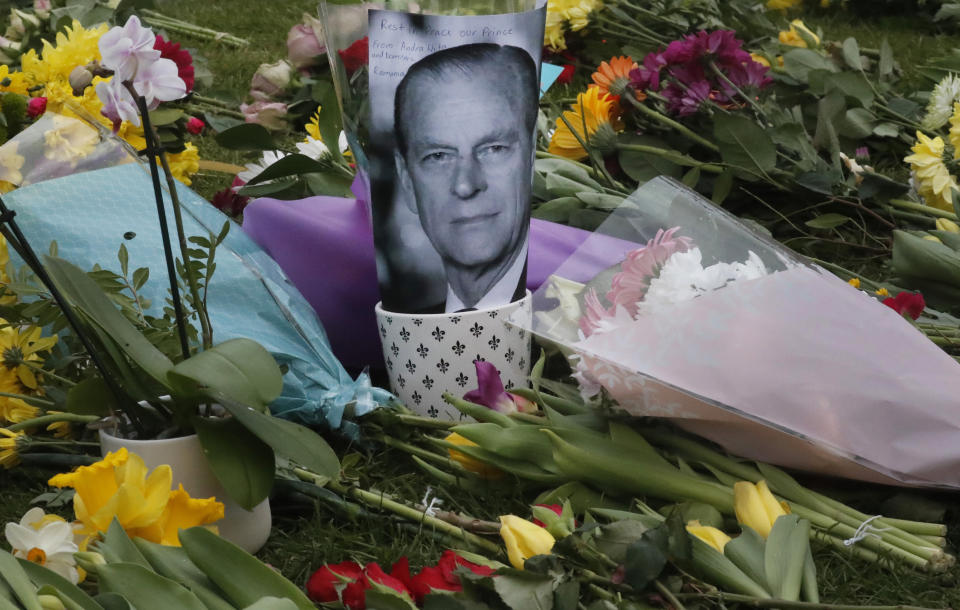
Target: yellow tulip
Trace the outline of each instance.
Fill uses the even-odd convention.
[[[500,470],[481,461],[473,458],[459,451],[452,449],[447,449],[451,459],[459,463],[466,469],[479,475],[484,478],[491,479],[501,478],[504,473]],[[450,443],[461,446],[470,446],[475,447],[479,445],[457,433],[450,433],[444,440]]]
[[[938,218],[935,223],[937,229],[943,231],[954,233],[960,233],[960,225],[948,219],[944,218]]]
[[[686,530],[690,533],[706,543],[719,552],[723,553],[725,545],[732,539],[720,530],[714,527],[701,525],[698,520],[692,520],[686,524]]]
[[[813,32],[800,20],[800,19],[796,19],[791,22],[789,30],[781,31],[778,36],[780,42],[786,45],[806,48],[810,46],[809,42],[812,42],[812,46],[817,47],[820,45],[820,38]]]
[[[755,484],[744,481],[734,483],[734,508],[738,522],[755,530],[765,539],[769,536],[772,527],[777,518],[790,512],[788,504],[777,501],[763,480]]]
[[[942,242],[937,236],[931,235],[926,235],[922,237],[922,239],[933,242],[942,244]]]
[[[512,565],[518,569],[523,569],[524,563],[528,558],[538,555],[549,554],[554,546],[555,539],[546,529],[514,515],[505,515],[500,517],[501,524],[500,533],[507,548],[508,557]]]
[[[771,67],[770,61],[765,57],[759,54],[755,53],[751,53],[750,55],[753,60],[754,61],[763,65],[767,67]]]

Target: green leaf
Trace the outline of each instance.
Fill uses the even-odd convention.
[[[714,119],[714,135],[724,162],[741,168],[765,174],[774,168],[776,163],[776,147],[766,130],[751,119],[742,116],[730,114],[718,114]],[[756,180],[756,174],[746,174],[745,178]]]
[[[150,121],[154,127],[159,127],[172,124],[184,117],[186,114],[183,110],[172,108],[165,108],[154,110],[149,112]]]
[[[836,125],[840,117],[844,116],[846,105],[843,93],[838,90],[834,90],[819,100],[817,107],[817,125],[813,143],[818,148],[828,150],[834,156],[839,154],[840,148]]]
[[[417,607],[410,601],[391,589],[388,591],[383,590],[367,589],[365,596],[366,607],[381,610],[416,610]]]
[[[882,202],[886,201],[894,197],[898,197],[906,193],[910,188],[908,184],[899,182],[880,174],[872,172],[861,173],[862,181],[858,189],[858,196],[864,199],[868,199],[873,198]]]
[[[262,410],[279,395],[282,389],[282,374],[272,355],[257,342],[244,338],[237,338],[220,343],[177,364],[168,373],[168,381],[179,393],[194,397],[202,396],[216,400],[220,396],[225,396],[234,401]]]
[[[860,50],[856,39],[852,37],[848,37],[842,44],[842,52],[844,60],[848,66],[855,70],[863,70],[863,66],[860,54]]]
[[[693,167],[684,174],[681,180],[682,183],[692,189],[696,188],[696,187],[700,180],[701,171],[699,167]]]
[[[876,116],[871,112],[863,108],[854,108],[847,110],[843,119],[838,126],[838,131],[841,136],[853,139],[863,139],[872,135],[876,121]]]
[[[274,451],[234,418],[211,419],[198,417],[193,419],[194,426],[208,463],[219,481],[232,499],[245,509],[249,511],[267,497],[272,489],[275,471]],[[238,447],[244,448],[238,452]]]
[[[506,605],[513,610],[551,610],[553,606],[553,595],[554,581],[551,576],[510,569],[505,569],[497,574],[493,580],[494,588]]]
[[[264,442],[273,448],[277,455],[294,461],[317,474],[331,479],[339,476],[340,464],[336,455],[324,439],[311,430],[295,423],[266,414],[232,401],[224,397],[216,399],[249,430]]]
[[[132,283],[134,290],[139,291],[149,279],[149,268],[143,267],[135,270],[132,277]]]
[[[631,544],[626,550],[625,557],[625,563],[624,582],[637,590],[641,590],[660,575],[667,561],[667,557],[663,549],[649,538],[645,536]]]
[[[79,587],[60,575],[42,566],[24,559],[18,559],[20,565],[33,583],[40,586],[50,586],[56,589],[59,593],[68,598],[77,606],[85,610],[102,610],[101,606],[97,603]]]
[[[901,132],[900,128],[897,124],[889,122],[883,122],[876,125],[873,130],[873,135],[880,137],[893,138],[898,137]]]
[[[794,49],[787,52],[783,55],[784,63],[784,69],[788,75],[795,79],[804,83],[808,82],[809,74],[811,70],[826,70],[834,73],[837,69],[833,63],[818,53],[809,49]]]
[[[292,601],[288,599],[276,597],[264,597],[243,609],[246,610],[297,610],[297,605]],[[370,601],[366,603],[372,608],[383,608],[387,610],[391,607],[379,605],[380,600],[378,598],[377,601],[373,606]],[[367,599],[371,596],[368,590]]]
[[[285,156],[265,169],[247,182],[251,186],[265,181],[310,173],[323,172],[328,170],[327,166],[303,154],[296,153]]]
[[[222,131],[215,136],[216,143],[225,148],[239,150],[270,150],[276,147],[271,132],[261,125],[253,123],[243,123]]]
[[[129,255],[127,250],[125,244],[121,244],[118,251],[118,259],[120,263],[121,267],[122,274],[126,276],[128,272]]]
[[[149,563],[132,541],[116,518],[114,518],[102,540],[98,545],[97,549],[109,563],[118,562],[138,565],[148,569],[152,569]]]
[[[554,593],[554,605],[553,610],[577,610],[580,594],[580,582],[576,579],[570,579],[560,584],[556,589]]]
[[[584,192],[595,192],[593,189],[580,182],[555,173],[545,175],[546,187],[551,196],[555,198],[575,196],[579,193]]]
[[[570,214],[574,211],[585,208],[584,202],[576,197],[560,197],[543,203],[537,206],[532,212],[532,216],[539,219],[566,224],[569,220]]]
[[[231,128],[245,124],[244,120],[233,117],[229,117],[208,112],[204,112],[204,117],[208,126],[215,132],[224,132]]]
[[[623,196],[609,195],[604,193],[586,192],[579,192],[574,196],[579,200],[584,202],[589,208],[603,210],[613,210],[619,207],[625,200]]]
[[[99,566],[97,571],[100,592],[116,593],[122,596],[139,610],[169,610],[173,608],[180,610],[206,610],[206,608],[194,594],[178,583],[159,575],[140,565],[120,562]]]
[[[765,541],[757,532],[748,526],[741,524],[741,535],[730,540],[724,547],[724,555],[729,559],[751,579],[758,584],[768,589],[764,563]]]
[[[880,57],[879,57],[877,70],[881,80],[893,74],[894,62],[893,51],[886,37],[881,41],[880,50]]]
[[[721,205],[729,195],[732,189],[734,181],[734,172],[726,168],[715,180],[711,199],[716,205]]]
[[[809,545],[809,521],[799,519],[795,514],[787,514],[777,518],[766,541],[764,557],[764,564],[767,583],[774,597],[790,601],[799,601],[805,558]]]
[[[0,549],[0,579],[4,579],[25,610],[42,610],[33,585],[24,569],[13,555],[4,550]]]
[[[598,549],[617,563],[623,563],[626,559],[629,547],[641,539],[643,535],[649,529],[642,523],[635,520],[621,520],[599,527],[596,533],[595,542]]]
[[[267,183],[241,187],[237,192],[237,194],[253,198],[271,196],[280,199],[289,198],[290,199],[300,197],[303,190],[302,186],[298,180],[293,178],[286,178]],[[287,198],[286,194],[293,194]],[[304,178],[315,175],[311,174]]]
[[[166,385],[167,374],[173,366],[171,361],[148,341],[134,325],[121,314],[99,286],[80,268],[60,258],[47,256],[44,258],[48,273],[67,299],[78,308],[106,334],[113,338],[121,348],[142,370],[159,383]]]
[[[581,165],[571,160],[552,158],[545,158],[535,160],[535,171],[544,175],[555,174],[574,180],[597,191],[602,190],[602,185],[592,178],[587,169]]]
[[[154,571],[163,576],[184,585],[194,593],[209,610],[235,610],[233,606],[224,598],[224,594],[190,559],[185,550],[181,547],[163,545],[150,542],[138,537],[133,540],[139,551],[146,557]]]
[[[840,214],[832,213],[827,213],[805,222],[805,225],[817,229],[832,229],[842,225],[851,220],[849,217]]]
[[[318,194],[349,198],[355,198],[350,188],[352,183],[352,178],[330,171],[307,174],[301,177],[311,194]]]
[[[818,171],[798,174],[795,179],[797,184],[812,191],[828,195],[833,195],[833,184],[838,181],[841,177],[830,172]]]
[[[943,244],[927,240],[904,231],[894,230],[894,236],[891,266],[893,272],[898,275],[929,280],[950,285],[954,287],[960,287],[960,255],[949,247]]]
[[[101,376],[85,378],[67,391],[64,408],[67,412],[84,415],[91,415],[106,416],[118,408],[113,393]]]
[[[104,610],[134,610],[126,599],[120,595],[115,593],[100,593],[93,598],[102,606]]]
[[[663,175],[677,178],[681,176],[682,170],[679,165],[658,155],[624,149],[620,149],[618,153],[618,160],[621,167],[628,176],[641,184],[658,176]],[[630,134],[619,137],[618,142],[647,146],[665,149],[671,148],[666,142],[654,137]]]
[[[839,73],[824,75],[824,88],[826,93],[832,89],[836,89],[840,91],[847,97],[856,99],[865,109],[871,107],[875,99],[875,95],[866,77],[860,73],[843,72]]]

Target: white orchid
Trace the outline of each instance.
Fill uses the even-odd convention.
[[[58,516],[45,514],[41,508],[35,507],[26,512],[19,523],[8,522],[5,527],[5,536],[12,549],[13,555],[43,566],[76,584],[79,580],[79,574],[73,554],[79,550],[74,540],[73,526]]]
[[[112,28],[101,37],[98,44],[104,66],[114,71],[115,77],[121,80],[133,80],[143,65],[148,65],[160,59],[161,54],[159,50],[154,49],[156,36],[150,28],[143,27],[136,16],[131,16],[122,27],[118,26]]]

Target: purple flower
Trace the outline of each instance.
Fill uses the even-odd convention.
[[[463,398],[473,403],[482,405],[499,412],[508,414],[519,411],[526,412],[532,412],[537,410],[536,404],[522,397],[507,392],[504,387],[498,371],[494,365],[486,361],[476,360],[475,363],[478,384],[478,388],[465,393]]]
[[[120,80],[131,80],[136,75],[141,64],[148,64],[160,58],[161,52],[154,49],[156,35],[148,28],[143,27],[136,16],[131,16],[122,27],[117,26],[112,28],[101,37],[98,44],[104,66],[114,71],[115,76]]]
[[[672,83],[663,93],[664,97],[668,99],[668,109],[679,116],[688,116],[696,113],[704,102],[710,100],[711,94],[711,87],[709,81],[703,80],[704,81],[695,82],[685,87]]]
[[[690,61],[695,57],[700,54],[696,38],[693,36],[688,36],[683,39],[672,41],[662,53],[662,58],[669,64],[684,64]]]

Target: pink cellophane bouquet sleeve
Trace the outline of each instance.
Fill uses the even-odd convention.
[[[739,455],[815,472],[870,481],[928,486],[960,487],[960,365],[893,309],[809,262],[672,180],[658,178],[641,187],[573,254],[535,294],[532,330],[542,338],[564,346],[585,396],[604,390],[629,414],[667,418]],[[625,255],[621,262],[586,282],[569,274],[591,250],[591,241],[612,235],[642,245]]]

